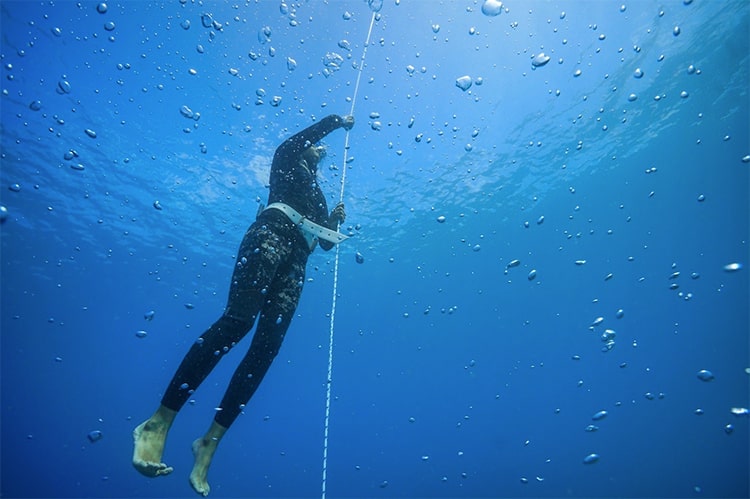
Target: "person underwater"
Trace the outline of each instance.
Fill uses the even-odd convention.
[[[229,289],[227,304],[223,313],[193,344],[178,367],[153,415],[134,429],[133,467],[147,477],[168,476],[174,469],[162,461],[168,433],[178,412],[222,358],[257,324],[249,349],[235,371],[207,432],[191,444],[195,462],[189,478],[191,486],[199,495],[209,495],[208,471],[219,443],[254,394],[279,350],[297,307],[303,288],[308,257],[318,244],[326,252],[348,237],[338,232],[338,227],[346,218],[344,206],[341,202],[329,213],[324,195],[317,181],[317,169],[326,149],[317,144],[327,135],[340,128],[350,131],[354,124],[354,117],[331,114],[284,141],[276,150],[271,165],[268,203],[247,230],[240,245]]]

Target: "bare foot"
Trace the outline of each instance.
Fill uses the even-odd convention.
[[[219,441],[204,438],[200,438],[193,441],[192,448],[195,459],[195,463],[189,478],[191,485],[198,494],[204,497],[208,496],[210,489],[207,479],[208,470]]]
[[[219,443],[226,432],[227,428],[222,426],[215,421],[213,421],[207,433],[201,438],[195,440],[192,445],[195,462],[189,479],[192,486],[196,492],[204,497],[208,496],[210,489],[207,479],[208,470]]]
[[[134,441],[133,466],[142,474],[149,477],[153,477],[170,474],[174,469],[161,461],[166,439],[170,424],[168,422],[159,420],[153,417],[135,428],[133,435]]]

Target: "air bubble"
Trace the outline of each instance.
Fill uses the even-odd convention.
[[[194,117],[194,113],[193,112],[187,105],[183,105],[180,109],[180,114],[186,118],[192,119]]]
[[[492,17],[499,15],[502,12],[503,6],[502,2],[498,0],[485,0],[481,8],[482,13],[487,16]]]
[[[67,80],[63,79],[58,82],[57,92],[60,94],[68,94],[70,93],[72,89],[70,84]]]
[[[592,420],[596,421],[604,419],[608,414],[609,413],[605,410],[601,410],[592,416]]]
[[[535,56],[532,60],[532,67],[534,68],[541,67],[547,64],[550,60],[550,56],[547,55],[542,52]]]
[[[472,80],[470,76],[469,77],[468,75],[457,78],[455,83],[457,87],[464,91],[468,90],[471,86],[472,84]]]
[[[380,11],[382,8],[383,4],[383,0],[368,0],[368,7],[369,7],[371,11],[376,13]]]
[[[588,455],[583,459],[583,463],[586,464],[592,464],[596,462],[600,459],[600,457],[597,453],[593,453]]]
[[[89,432],[87,436],[90,442],[94,443],[102,439],[103,435],[102,431],[98,430],[94,430],[90,432]],[[102,5],[104,4],[99,4]]]

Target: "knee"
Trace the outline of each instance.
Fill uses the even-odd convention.
[[[224,314],[202,335],[201,342],[205,341],[212,347],[217,347],[223,345],[226,351],[242,339],[252,327],[253,322],[246,320],[240,319]]]
[[[243,335],[251,329],[255,321],[255,316],[247,318],[235,316],[226,312],[225,312],[217,322],[217,324],[222,330],[231,331],[242,331]]]
[[[257,344],[257,348],[262,352],[266,358],[272,359],[276,357],[280,350],[285,336],[286,328],[275,327],[269,328],[259,328],[254,339]]]

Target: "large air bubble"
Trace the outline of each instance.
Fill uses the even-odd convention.
[[[503,5],[501,1],[497,0],[485,0],[482,6],[481,10],[484,15],[492,17],[496,16],[502,13]]]

